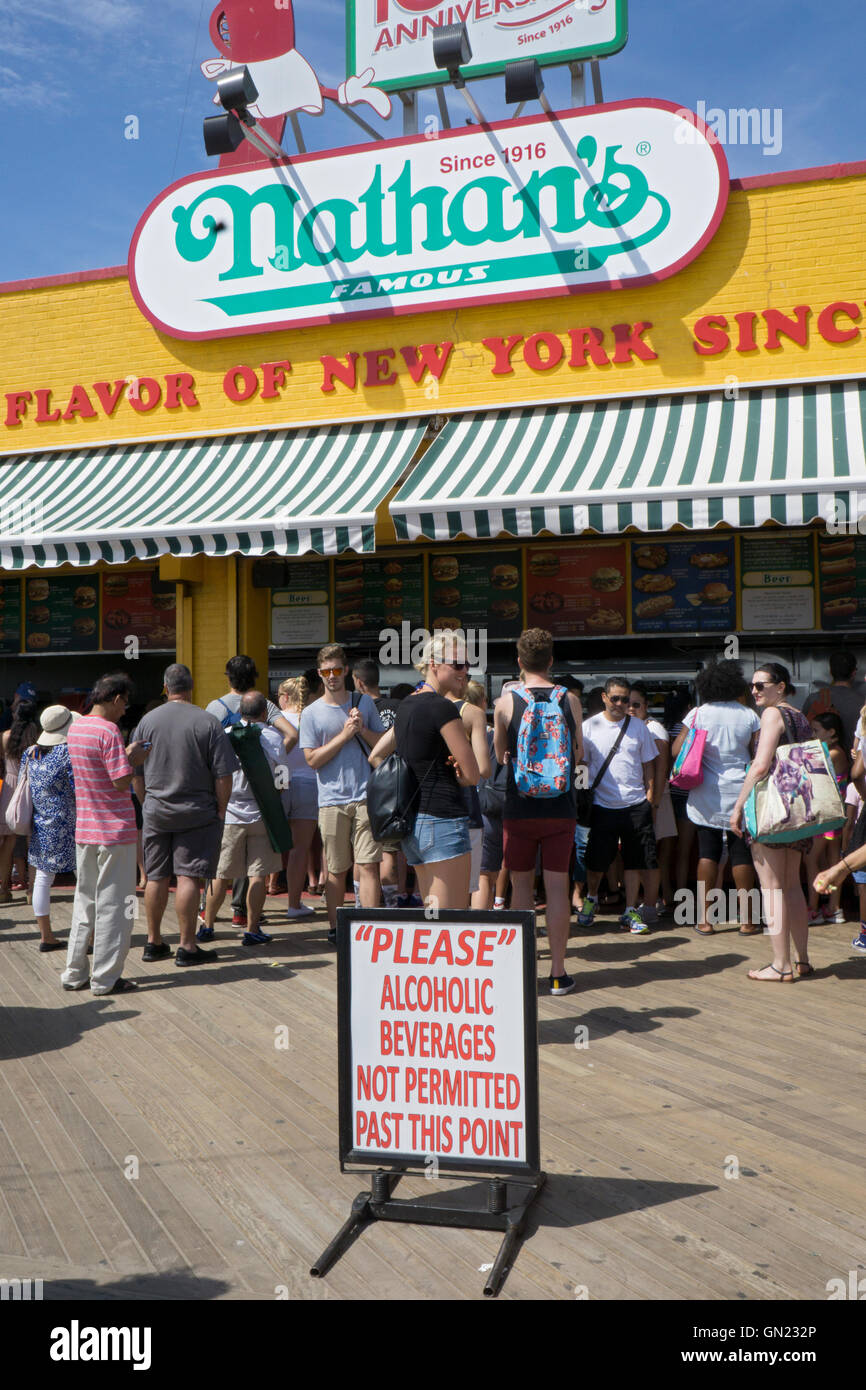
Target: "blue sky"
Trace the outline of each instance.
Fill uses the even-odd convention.
[[[212,166],[202,150],[201,120],[213,112],[213,87],[199,72],[200,62],[215,55],[207,32],[212,0],[57,0],[38,8],[31,0],[3,0],[0,28],[0,76],[5,96],[3,122],[3,209],[0,218],[0,281],[31,278],[125,263],[133,227],[150,200],[175,178]],[[725,145],[731,173],[737,177],[866,158],[866,86],[856,74],[866,28],[861,0],[827,0],[819,6],[785,0],[759,0],[758,4],[677,0],[653,4],[632,0],[626,49],[601,63],[605,100],[657,96],[694,109],[757,107],[781,113],[781,149],[766,155],[760,145]],[[295,0],[297,46],[326,84],[337,84],[345,74],[342,0]],[[344,114],[327,105],[323,118],[300,117],[309,149],[355,145],[363,136]],[[473,92],[489,120],[507,116],[501,79],[474,84]],[[547,93],[554,107],[571,106],[568,72],[547,70]],[[384,123],[360,108],[387,135],[403,133],[398,113]],[[125,121],[132,114],[139,120],[139,139],[124,139]],[[462,103],[448,99],[457,123],[462,123]],[[434,98],[423,96],[422,113],[435,110]]]

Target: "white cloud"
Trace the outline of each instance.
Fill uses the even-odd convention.
[[[69,93],[53,83],[47,84],[39,80],[30,80],[15,70],[4,66],[0,66],[0,79],[13,94],[15,103],[23,108],[51,109],[56,111],[58,104],[68,99]]]

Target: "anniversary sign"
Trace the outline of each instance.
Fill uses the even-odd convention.
[[[222,171],[192,176],[172,185],[153,202],[136,229],[130,252],[130,282],[139,307],[156,327],[177,338],[203,338],[307,325],[353,317],[375,317],[496,300],[534,298],[645,283],[669,276],[698,255],[720,225],[729,185],[723,151],[698,118],[666,101],[623,102],[560,115],[541,116],[337,152],[303,156],[233,174]]]

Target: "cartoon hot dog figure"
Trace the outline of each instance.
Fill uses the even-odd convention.
[[[277,143],[281,142],[287,115],[298,110],[317,115],[322,114],[324,97],[346,107],[366,102],[383,118],[390,116],[391,100],[386,93],[370,85],[375,76],[375,70],[369,67],[362,74],[349,76],[335,89],[322,87],[313,69],[295,46],[295,28],[292,2],[276,5],[273,0],[223,0],[212,11],[209,24],[210,37],[221,57],[207,60],[200,65],[204,76],[213,81],[235,67],[247,66],[258,93],[257,102],[248,109],[260,120],[262,127]],[[236,151],[220,156],[220,166],[261,162],[265,159],[245,140]]]

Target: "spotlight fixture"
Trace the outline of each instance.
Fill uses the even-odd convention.
[[[460,73],[460,67],[470,62],[472,57],[472,51],[465,23],[452,25],[440,26],[433,29],[432,38],[433,58],[435,66],[439,69],[447,70],[452,84],[456,87],[465,87],[465,81]]]
[[[217,94],[226,114],[204,118],[203,126],[205,147],[207,155],[219,155],[232,152],[238,148],[243,139],[247,139],[258,152],[272,159],[281,159],[285,156],[282,147],[265,131],[259,128],[255,118],[247,108],[258,99],[258,92],[247,66],[232,69],[217,80]]]
[[[245,110],[257,100],[258,92],[247,66],[231,69],[217,80],[217,94],[221,105],[228,111]]]
[[[460,91],[474,118],[482,127],[487,125],[485,117],[467,88],[465,79],[461,73],[460,68],[472,60],[472,50],[465,23],[453,25],[440,26],[433,29],[432,34],[433,59],[436,67],[447,71],[451,84]]]
[[[537,59],[533,57],[516,60],[505,65],[505,100],[507,104],[515,104],[538,100],[546,112],[551,113],[551,107],[544,93],[544,82],[542,72]]]
[[[203,131],[205,148],[207,156],[217,156],[232,152],[239,147],[245,137],[244,128],[236,115],[232,111],[207,117],[203,120]]]

